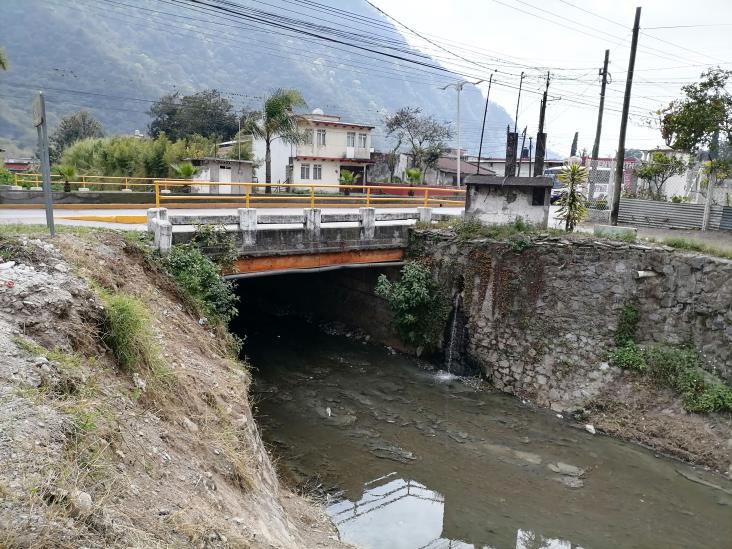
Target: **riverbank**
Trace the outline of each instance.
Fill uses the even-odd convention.
[[[87,230],[48,238],[0,237],[0,284],[0,486],[0,547],[243,547],[260,548],[342,547],[330,521],[319,506],[280,485],[252,415],[248,395],[251,378],[248,365],[235,359],[219,329],[207,323],[178,291],[170,279],[147,260],[141,248],[117,233]],[[109,348],[109,303],[137,303],[150,323],[145,328],[159,361],[152,370],[125,369]]]

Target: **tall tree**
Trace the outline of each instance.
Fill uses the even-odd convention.
[[[191,95],[181,96],[178,92],[171,94],[164,95],[152,105],[148,113],[152,119],[148,128],[151,136],[156,137],[163,132],[173,141],[191,136],[195,134],[208,138],[229,139],[237,133],[239,122],[233,104],[218,91],[214,89],[199,92]]]
[[[572,157],[576,156],[578,145],[578,132],[575,132],[571,146],[570,157]]]
[[[659,151],[651,154],[649,160],[643,162],[636,168],[635,173],[641,180],[645,181],[648,187],[648,194],[652,200],[663,200],[664,192],[664,186],[667,180],[673,176],[684,172],[687,166],[684,161],[672,155],[668,155]]]
[[[254,111],[244,114],[242,128],[257,138],[261,138],[265,144],[265,183],[271,183],[271,143],[279,138],[286,143],[296,143],[302,140],[302,136],[298,129],[298,121],[300,117],[294,112],[296,108],[305,107],[306,104],[300,92],[293,89],[284,89],[280,88],[271,93],[265,100],[261,111]],[[271,193],[271,187],[267,186],[264,192]]]
[[[709,174],[703,228],[706,229],[713,195],[713,189],[719,173],[729,169],[727,160],[718,158],[720,137],[725,143],[732,143],[732,95],[726,88],[727,82],[732,76],[732,71],[714,68],[702,73],[700,81],[682,87],[683,97],[672,102],[663,110],[659,112],[661,132],[668,145],[675,149],[695,153],[705,148],[709,148]]]
[[[395,137],[398,142],[408,144],[414,167],[418,168],[422,174],[430,159],[440,156],[446,148],[446,141],[452,137],[452,132],[448,124],[439,122],[431,116],[423,114],[420,107],[404,107],[385,118],[386,133],[387,137]]]
[[[51,161],[56,162],[61,156],[64,150],[77,141],[88,138],[95,138],[102,137],[104,133],[101,123],[86,110],[82,110],[62,118],[57,127],[51,135],[49,139]]]

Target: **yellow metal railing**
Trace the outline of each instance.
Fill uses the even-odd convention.
[[[73,187],[99,186],[102,187],[115,187],[129,189],[136,187],[147,187],[152,189],[155,178],[116,176],[82,175],[76,175],[74,180],[67,182]],[[15,185],[42,186],[42,175],[38,173],[17,173],[14,175]],[[51,179],[52,183],[60,184],[65,182],[59,174],[52,174]]]
[[[277,201],[307,201],[309,206],[343,204],[343,206],[416,205],[428,206],[436,204],[446,206],[464,206],[465,190],[457,188],[414,186],[377,185],[309,184],[272,184],[249,182],[226,182],[166,180],[154,180],[155,206],[160,207],[163,202],[190,202],[200,204],[205,201],[229,202],[243,204],[247,208],[256,203],[269,203]],[[190,192],[174,194],[171,188],[189,187]],[[220,191],[223,186],[230,193],[211,192],[212,187]],[[258,189],[268,189],[275,191],[270,194],[258,192]],[[201,187],[207,188],[201,193]],[[350,194],[341,194],[344,190]]]

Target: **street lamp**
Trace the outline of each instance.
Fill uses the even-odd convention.
[[[460,94],[464,85],[467,84],[477,85],[485,80],[479,80],[474,82],[463,80],[455,83],[447,85],[439,89],[445,90],[452,87],[456,88],[457,94],[457,143],[456,158],[457,186],[460,186],[461,182],[461,156],[460,152],[461,148],[460,129],[461,124],[460,109]]]

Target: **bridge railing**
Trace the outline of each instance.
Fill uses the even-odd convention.
[[[152,191],[154,187],[155,178],[116,176],[86,175],[76,175],[74,178],[69,180],[68,184],[72,190],[86,189],[95,190],[118,191]],[[42,187],[42,175],[38,173],[18,173],[14,175],[14,184],[23,187]],[[60,187],[66,183],[60,174],[51,174],[51,182],[54,187]]]
[[[189,203],[199,206],[206,202],[232,203],[232,207],[236,205],[242,205],[246,208],[254,207],[258,204],[271,205],[278,202],[305,205],[311,208],[319,207],[394,206],[464,206],[465,189],[443,187],[378,185],[365,184],[354,185],[318,183],[310,184],[272,184],[253,182],[217,182],[194,180],[160,180],[154,180],[155,202],[157,208],[169,203]],[[399,191],[406,194],[397,194],[393,191]]]

